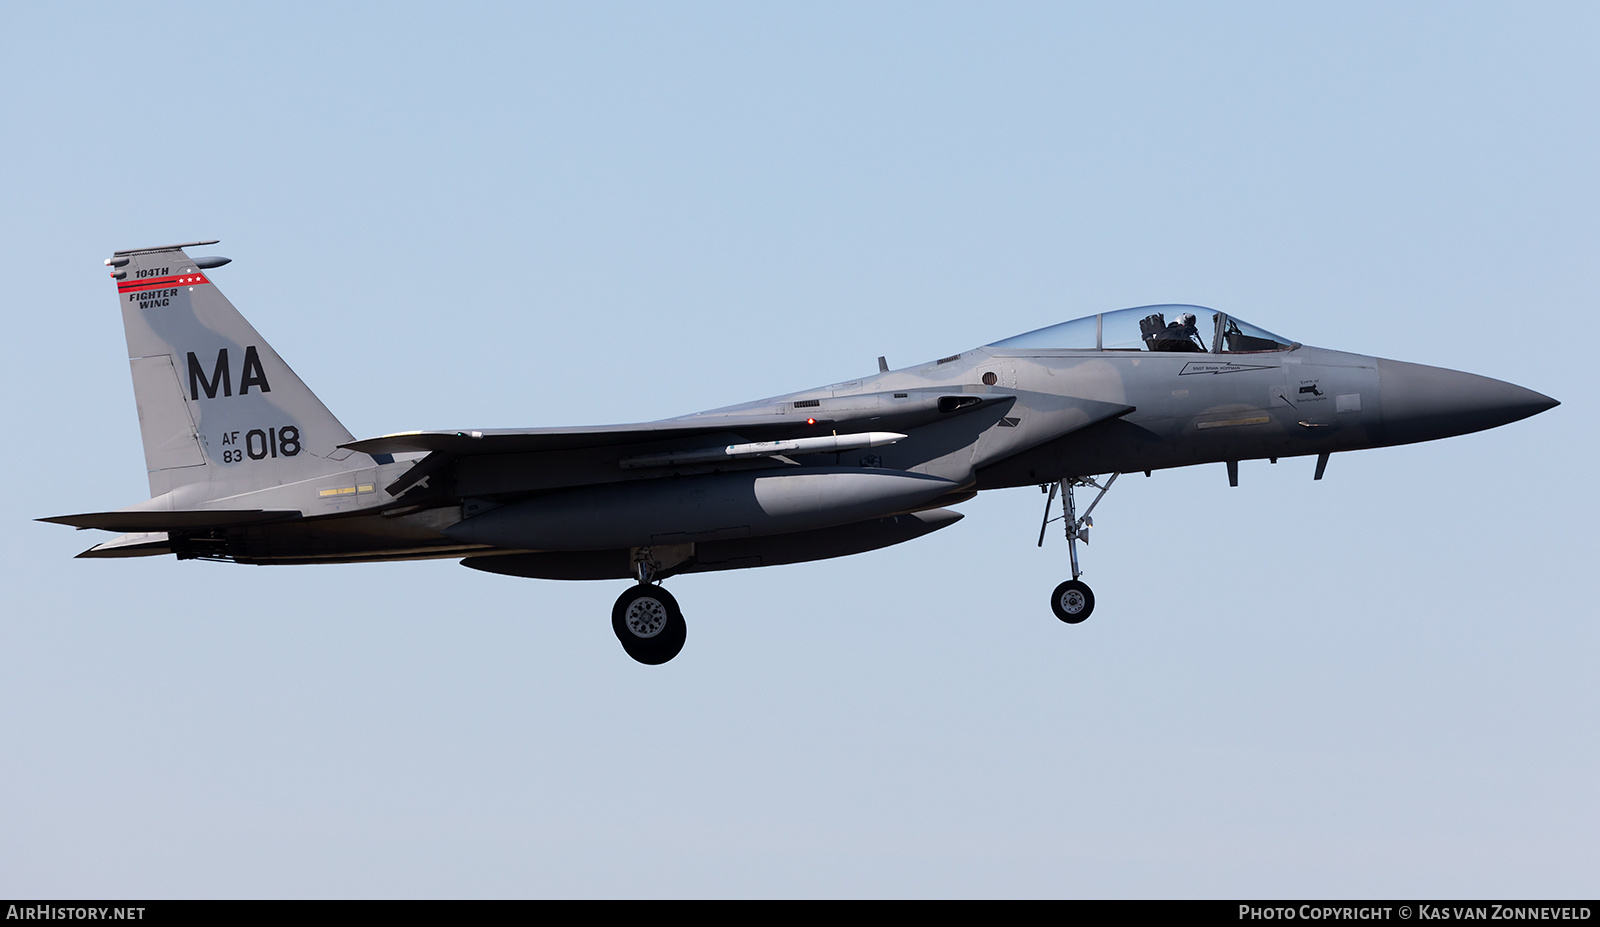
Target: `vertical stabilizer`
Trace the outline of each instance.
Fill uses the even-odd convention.
[[[189,506],[231,495],[346,469],[340,462],[352,452],[338,448],[353,437],[207,277],[207,270],[228,262],[222,258],[189,258],[184,248],[216,243],[211,241],[116,252],[109,261],[121,306],[152,498],[171,493],[174,505]]]

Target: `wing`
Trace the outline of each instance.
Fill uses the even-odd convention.
[[[752,440],[830,435],[839,423],[830,419],[766,416],[706,416],[693,421],[675,420],[648,423],[511,430],[405,432],[356,441],[341,446],[367,454],[442,453],[458,456],[560,451],[642,444],[730,432]]]
[[[701,436],[731,434],[748,441],[781,440],[829,435],[845,430],[902,431],[1014,398],[1008,395],[983,395],[936,389],[913,389],[900,392],[793,401],[770,401],[760,404],[764,412],[746,407],[645,423],[508,430],[405,432],[352,442],[341,446],[367,454],[446,453],[452,456],[511,454],[651,444]]]

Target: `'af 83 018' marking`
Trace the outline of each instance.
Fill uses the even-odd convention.
[[[296,425],[291,424],[265,429],[252,429],[243,433],[236,431],[223,434],[222,443],[223,448],[222,463],[240,463],[247,457],[252,460],[297,456],[302,450],[300,433]]]

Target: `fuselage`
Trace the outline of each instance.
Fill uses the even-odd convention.
[[[321,563],[456,557],[472,569],[530,578],[634,580],[612,609],[612,629],[630,657],[651,666],[673,659],[687,639],[682,610],[660,582],[677,573],[718,571],[840,557],[900,544],[952,526],[963,516],[952,508],[984,490],[1037,484],[1065,527],[1071,575],[1051,592],[1051,610],[1064,624],[1083,622],[1095,608],[1076,555],[1097,498],[1078,514],[1075,491],[1110,488],[1117,474],[1225,461],[1233,482],[1241,459],[1318,455],[1316,479],[1334,452],[1422,441],[1494,427],[1549,409],[1556,401],[1521,387],[1465,373],[1304,346],[1220,312],[1196,306],[1147,306],[1087,316],[920,364],[821,387],[661,421],[617,425],[399,433],[357,440],[216,287],[206,271],[229,264],[223,256],[192,257],[184,250],[214,241],[116,251],[106,262],[115,281],[139,416],[150,499],[121,509],[50,517],[45,521],[124,533],[79,555],[99,558],[161,555],[260,564]]]
[[[956,521],[958,514],[893,519],[958,503],[982,490],[1048,483],[1096,474],[1147,471],[1215,462],[1313,455],[1415,442],[1494,427],[1549,408],[1556,402],[1528,389],[1470,374],[1301,345],[1197,307],[1145,307],[1081,319],[915,366],[656,423],[693,434],[661,436],[631,431],[562,449],[486,454],[352,454],[351,468],[218,496],[215,482],[180,487],[158,504],[171,508],[300,512],[302,517],[121,544],[125,553],[160,552],[268,564],[527,554],[522,574],[585,578],[628,574],[627,551],[655,547],[696,551],[688,563],[753,565],[834,556],[906,540]],[[891,434],[892,443],[840,451],[707,461],[707,445],[745,446],[750,422],[792,425],[793,436]],[[1184,338],[1162,333],[1166,314],[1191,321]],[[1199,336],[1190,309],[1202,312]]]

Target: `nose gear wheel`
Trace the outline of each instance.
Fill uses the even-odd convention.
[[[1094,595],[1087,585],[1077,580],[1069,580],[1058,585],[1052,594],[1051,606],[1057,618],[1067,624],[1077,624],[1087,619],[1094,609]]]

